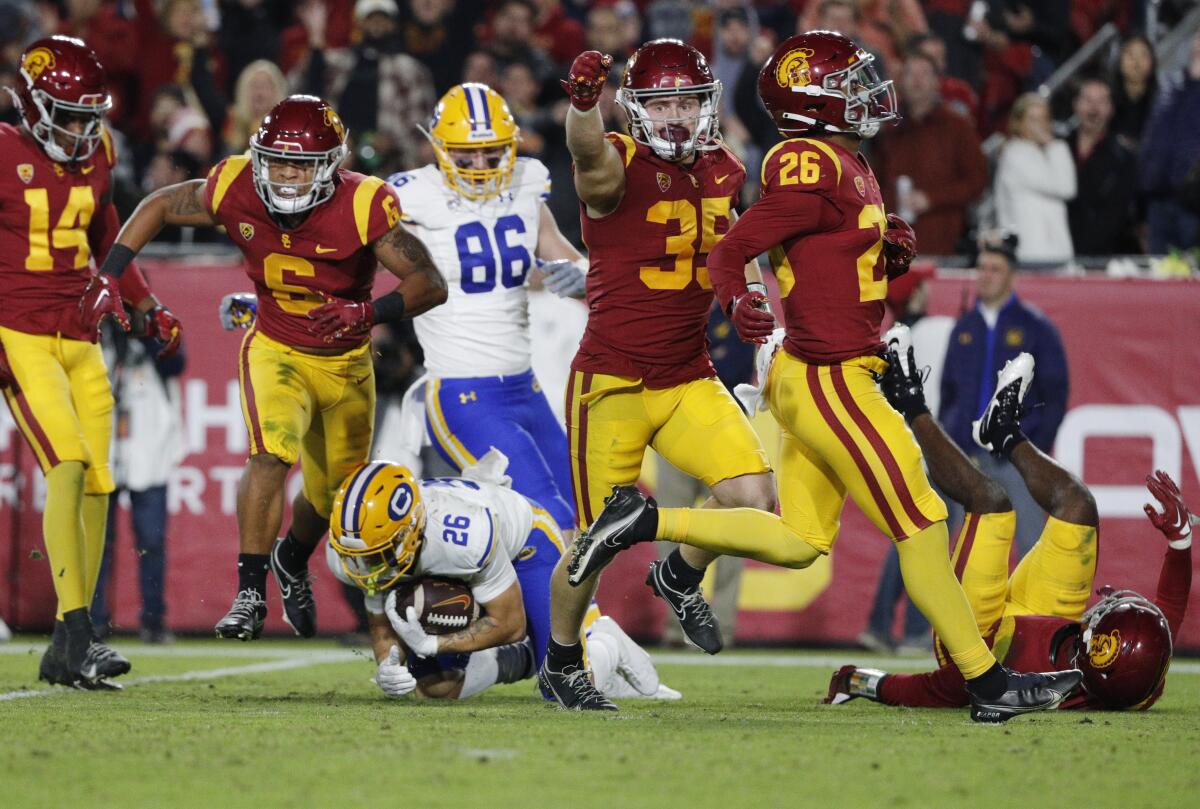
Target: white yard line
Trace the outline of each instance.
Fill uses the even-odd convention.
[[[332,662],[350,660],[369,655],[369,651],[340,648],[317,648],[289,645],[274,645],[269,641],[259,641],[254,643],[189,645],[184,646],[166,645],[148,645],[135,641],[126,643],[118,639],[112,642],[115,648],[128,656],[140,657],[188,658],[288,659],[311,658]],[[0,645],[0,655],[35,655],[39,657],[47,646],[44,642],[40,644],[11,643]]]

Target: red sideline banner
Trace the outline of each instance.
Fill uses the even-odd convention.
[[[1058,438],[1055,455],[1084,479],[1096,495],[1103,523],[1097,585],[1107,583],[1153,595],[1165,543],[1141,514],[1144,475],[1156,466],[1176,477],[1195,508],[1200,507],[1200,285],[1194,282],[1030,277],[1019,280],[1019,295],[1043,309],[1061,330],[1069,359],[1071,388],[1068,412]],[[216,309],[223,294],[249,287],[238,265],[175,261],[147,265],[152,283],[184,323],[188,366],[182,384],[189,453],[169,487],[167,623],[176,630],[208,632],[226,610],[234,593],[237,544],[234,498],[248,446],[238,394],[236,357],[242,334],[222,331]],[[831,557],[806,571],[785,571],[749,562],[743,580],[737,635],[740,642],[837,643],[851,641],[865,626],[887,543],[851,504],[843,516],[841,536]],[[46,629],[52,620],[54,598],[41,530],[44,481],[6,410],[0,409],[0,616],[19,629]],[[637,637],[656,638],[665,619],[661,602],[651,596],[642,580],[653,550],[648,544],[624,555],[606,572],[598,601]],[[139,603],[136,562],[126,509],[119,516],[111,601],[117,626],[136,629]],[[353,622],[319,553],[313,560],[322,631],[348,630]],[[933,281],[931,314],[957,315],[971,296],[971,279],[965,275]],[[1191,610],[1175,643],[1180,648],[1200,649],[1200,609]],[[277,595],[271,586],[269,631],[286,632]],[[759,418],[768,447],[776,436]],[[289,481],[289,499],[301,482],[295,472]],[[561,389],[547,380],[547,390]]]

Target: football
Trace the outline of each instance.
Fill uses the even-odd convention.
[[[449,579],[429,577],[401,585],[397,591],[397,610],[400,615],[405,615],[408,607],[413,607],[424,630],[433,636],[462,630],[479,615],[479,608],[472,595],[470,589],[461,582]]]

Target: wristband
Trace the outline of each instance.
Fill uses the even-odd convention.
[[[99,270],[101,274],[108,275],[119,278],[136,256],[136,252],[122,244],[114,243]]]
[[[401,292],[394,291],[374,300],[371,304],[373,312],[373,319],[375,323],[392,323],[403,319],[405,311],[405,302]]]

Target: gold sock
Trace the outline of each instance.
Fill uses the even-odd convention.
[[[83,549],[86,572],[85,585],[85,593],[89,607],[94,598],[105,546],[109,503],[109,494],[84,494],[82,506],[82,515],[84,534],[84,544]]]
[[[949,563],[948,532],[944,521],[940,521],[897,543],[903,580],[910,598],[928,620],[964,677],[970,679],[980,676],[995,664],[995,658],[981,638],[968,601]]]
[[[52,577],[58,603],[56,617],[60,621],[65,613],[88,605],[86,584],[87,568],[85,561],[83,520],[81,515],[84,485],[84,464],[77,461],[65,461],[52,468],[46,475],[47,490],[43,523],[44,541],[49,559]]]
[[[655,538],[687,544],[717,554],[749,558],[775,565],[794,568],[806,568],[822,554],[775,514],[750,508],[704,509],[660,508],[658,512],[658,529]]]

